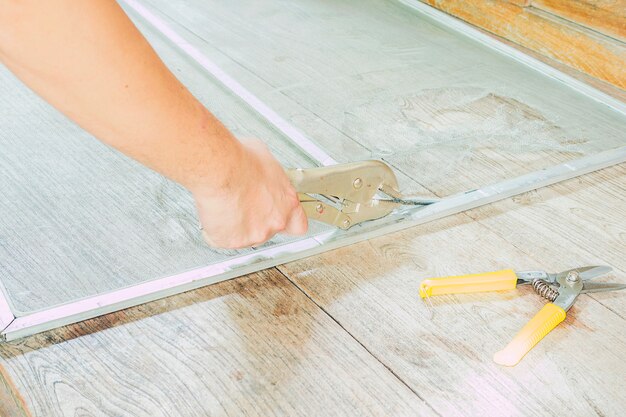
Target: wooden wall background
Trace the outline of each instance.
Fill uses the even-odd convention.
[[[570,67],[626,90],[626,0],[420,0],[426,3],[461,19],[545,56],[556,60]]]

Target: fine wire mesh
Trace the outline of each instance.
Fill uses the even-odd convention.
[[[624,144],[625,119],[621,114],[392,1],[232,1],[150,1],[146,2],[207,56],[341,162],[379,157],[395,165],[405,192],[431,192],[445,196],[520,175]],[[0,67],[0,280],[5,286],[16,312],[26,313],[209,264],[250,251],[227,253],[207,249],[200,238],[192,200],[185,190],[96,141],[26,89],[5,69]],[[311,167],[314,163],[244,104],[230,94],[147,25],[137,18],[140,28],[171,69],[191,91],[237,135],[262,137],[285,166]],[[313,223],[311,234],[329,228]],[[268,245],[286,241],[279,237]]]
[[[228,56],[235,63],[229,71],[236,79],[251,72],[264,82],[246,84],[249,88],[271,106],[288,115],[295,126],[319,142],[331,156],[342,162],[358,159],[382,158],[413,180],[401,179],[403,191],[410,192],[429,190],[442,197],[538,170],[603,150],[625,145],[626,119],[624,115],[532,69],[424,16],[395,0],[339,0],[331,2],[271,0],[240,0],[228,2],[191,0],[172,2],[164,0],[145,0],[155,9],[203,42],[202,49],[212,54]]]
[[[4,67],[0,66],[0,206],[0,281],[6,289],[14,314],[19,316],[60,304],[215,263],[254,250],[222,251],[208,248],[201,237],[193,200],[184,188],[101,143],[74,124],[28,89]],[[170,68],[210,110],[238,136],[262,138],[284,166],[311,167],[314,163],[244,104],[203,73],[173,47],[151,32],[150,41]],[[278,236],[262,247],[283,243],[295,239]],[[309,235],[327,229],[325,225],[311,224]]]

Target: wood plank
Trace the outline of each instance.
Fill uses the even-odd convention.
[[[11,379],[6,373],[2,366],[0,364],[0,417],[30,417],[30,415],[27,411],[21,397],[20,396]]]
[[[605,278],[624,282],[626,275],[626,206],[623,201],[626,194],[626,163],[617,166],[507,200],[497,205],[490,205],[468,212],[469,216],[485,225],[531,257],[554,259],[557,270],[569,268],[578,264],[605,264],[614,268],[614,274]],[[590,296],[622,317],[626,317],[626,291]]]
[[[626,46],[622,43],[568,24],[563,21],[556,21],[545,15],[541,15],[528,8],[523,8],[513,4],[497,1],[474,1],[470,2],[459,0],[420,0],[448,13],[505,38],[556,59],[576,69],[606,81],[626,90]]]
[[[559,16],[622,41],[626,41],[626,0],[532,0],[532,6]]]
[[[501,0],[518,6],[520,6],[525,7],[530,5],[531,4],[531,0]]]
[[[505,292],[434,297],[435,318],[429,322],[427,306],[418,297],[419,282],[425,278],[509,268],[520,269],[544,268],[553,271],[588,263],[615,264],[624,247],[623,166],[588,176],[591,180],[573,180],[562,186],[550,187],[547,199],[537,198],[535,193],[425,225],[391,236],[378,238],[330,253],[284,265],[280,269],[397,375],[423,396],[441,415],[594,415],[621,416],[626,403],[621,387],[626,368],[621,357],[626,348],[625,321],[622,313],[625,293],[581,296],[566,320],[541,342],[515,368],[503,368],[492,362],[492,355],[509,342],[514,335],[546,302],[527,287]],[[611,281],[626,282],[623,268],[618,268]],[[573,196],[580,193],[580,201],[572,208]],[[584,228],[576,230],[584,217]],[[621,204],[618,213],[610,213]]]
[[[34,416],[219,416],[354,416],[435,415],[431,408],[377,361],[354,339],[274,269],[123,311],[13,343],[0,346],[0,361],[14,380]]]
[[[623,102],[626,102],[626,90],[621,89],[607,82],[575,69],[545,55],[543,55],[534,50],[522,46],[504,38],[480,29],[484,34],[488,35],[509,46],[562,72],[606,94]]]
[[[582,297],[565,322],[549,336],[514,370],[494,366],[490,359],[545,302],[527,288],[506,293],[445,297],[434,300],[437,311],[434,321],[428,321],[426,308],[416,295],[420,278],[504,267],[556,269],[567,263],[563,255],[567,251],[557,229],[549,228],[544,245],[554,251],[530,251],[531,237],[542,236],[543,225],[522,240],[508,239],[522,222],[503,213],[476,220],[466,214],[285,266],[283,270],[322,307],[323,311],[272,270],[99,318],[0,347],[0,360],[23,394],[34,415],[281,415],[503,415],[596,414],[617,415],[624,406],[621,391],[623,368],[620,352],[625,350],[624,319],[610,309],[621,305],[617,296]],[[534,160],[547,163],[579,155],[559,141],[574,135],[559,133],[558,115],[575,108],[593,108],[577,94],[563,93],[553,114],[540,106],[554,98],[539,96],[535,102],[517,97],[494,97],[491,84],[480,84],[492,68],[468,78],[453,78],[464,88],[450,89],[442,75],[439,95],[428,91],[436,77],[423,77],[437,71],[425,65],[425,73],[415,72],[419,60],[404,59],[424,52],[410,42],[395,44],[407,30],[426,31],[403,9],[385,9],[372,1],[354,9],[336,1],[337,11],[320,2],[307,2],[307,9],[289,2],[274,10],[258,10],[265,18],[257,20],[253,10],[215,2],[229,13],[206,13],[204,35],[236,60],[235,65],[251,67],[264,82],[263,91],[284,109],[295,103],[290,115],[314,137],[316,132],[339,153],[352,149],[351,137],[371,148],[406,146],[389,159],[438,193],[449,194],[454,186],[470,187],[493,174],[510,176]],[[457,166],[454,175],[441,176],[442,153],[401,159],[422,136],[396,130],[394,115],[405,115],[399,126],[413,126],[427,118],[440,139],[470,134],[480,125],[503,120],[496,110],[511,110],[513,120],[490,138],[506,138],[499,145],[470,154],[480,169],[469,171]],[[557,152],[535,149],[538,139],[524,131],[513,139],[532,138],[523,157],[505,148],[519,144],[503,133],[519,124],[543,125],[541,140],[556,141]],[[342,49],[321,37],[325,50],[308,47],[309,31],[325,21],[334,32],[329,38],[357,40]],[[573,233],[575,261],[613,261],[620,251],[612,247],[603,258],[601,245],[595,255],[579,242],[582,234]],[[582,135],[597,150],[612,116],[599,110],[600,115]],[[546,218],[556,225],[568,217],[567,203]],[[441,58],[462,73],[468,63],[451,54]],[[365,34],[356,30],[379,21],[388,22]],[[349,102],[349,92],[363,93],[356,102]],[[623,131],[608,129],[608,135],[618,139]],[[350,121],[345,116],[350,110],[361,118]],[[298,16],[298,25],[289,24],[292,18],[285,10]],[[323,59],[328,50],[341,61]],[[477,83],[484,88],[483,92],[465,88]],[[299,49],[288,45],[287,39],[296,39]],[[614,246],[619,240],[613,237],[605,244]],[[352,25],[334,25],[349,18]],[[551,205],[554,199],[531,203]],[[255,49],[254,55],[245,55],[245,48]],[[607,205],[612,211],[622,200]],[[619,187],[608,194],[619,197]],[[593,230],[594,220],[584,231]]]

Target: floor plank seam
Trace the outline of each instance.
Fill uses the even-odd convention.
[[[308,293],[286,274],[279,267],[275,267],[279,273],[292,284],[309,300],[334,322],[351,338],[357,343],[374,359],[378,362],[395,378],[415,395],[435,413],[439,416],[443,417],[432,405],[405,381],[389,366],[377,356],[334,317],[321,305],[314,300]]]
[[[606,305],[601,301],[596,298],[591,294],[586,294],[589,298],[595,301],[599,304],[613,313],[619,317],[624,320],[626,320],[626,317],[625,317],[617,311],[614,309]]]

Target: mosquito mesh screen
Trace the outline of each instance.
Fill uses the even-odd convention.
[[[625,144],[626,116],[397,2],[373,0],[347,1],[256,1],[147,0],[145,4],[199,50],[340,162],[382,157],[398,171],[403,191],[451,195]],[[16,312],[29,312],[206,265],[251,251],[224,253],[208,249],[201,240],[192,200],[185,190],[95,140],[21,85],[5,68],[0,69],[0,277]],[[232,95],[133,12],[129,12],[170,68],[210,110],[238,135],[263,138],[285,166],[309,167],[315,163],[241,101]],[[312,224],[313,235],[329,228]],[[267,245],[285,243],[280,236]]]

